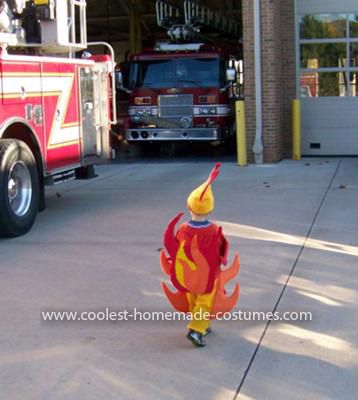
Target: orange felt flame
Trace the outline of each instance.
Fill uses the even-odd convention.
[[[170,275],[172,267],[172,263],[170,259],[165,255],[165,251],[163,250],[161,250],[160,255],[160,263],[163,271],[166,275]]]
[[[164,282],[161,282],[162,289],[168,300],[174,309],[180,312],[184,312],[186,313],[190,311],[189,308],[189,304],[187,299],[186,294],[178,291],[172,293]]]
[[[222,271],[219,275],[216,282],[216,289],[217,289],[212,308],[212,315],[216,315],[219,313],[223,313],[228,312],[234,307],[238,300],[240,291],[238,282],[235,286],[233,292],[230,297],[226,295],[225,285],[237,275],[239,270],[239,257],[240,256],[236,255],[232,264],[230,267]]]

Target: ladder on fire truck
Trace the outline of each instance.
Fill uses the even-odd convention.
[[[32,30],[36,32],[36,26],[39,24],[40,36],[32,35],[25,40],[25,33],[18,19],[16,19],[9,8],[3,9],[1,12],[2,21],[9,21],[6,25],[2,24],[0,31],[0,46],[6,49],[6,46],[19,47],[30,47],[39,48],[41,52],[54,53],[63,53],[82,50],[87,48],[86,13],[86,0],[32,0],[32,2],[23,2],[16,10],[18,14],[26,13],[27,17],[27,24],[32,25]],[[10,22],[13,17],[13,22]]]
[[[183,4],[184,8],[184,13],[178,8],[163,0],[156,0],[156,13],[158,26],[162,27],[168,30],[168,34],[172,40],[188,40],[193,38],[194,36],[210,34],[223,35],[233,38],[238,38],[240,34],[240,27],[236,20],[214,11],[207,7],[190,0],[185,0]]]

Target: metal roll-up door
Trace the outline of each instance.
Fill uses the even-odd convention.
[[[296,0],[297,64],[297,91],[301,100],[302,154],[307,155],[358,155],[358,2],[354,0],[343,0],[339,2],[328,0]]]

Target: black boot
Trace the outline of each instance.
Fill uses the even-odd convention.
[[[206,343],[202,334],[198,332],[193,330],[189,330],[189,331],[186,337],[187,337],[187,339],[191,341],[195,346],[199,347],[203,347],[207,344]]]
[[[211,333],[212,331],[212,330],[209,326],[205,332],[204,331],[203,337],[205,337]]]

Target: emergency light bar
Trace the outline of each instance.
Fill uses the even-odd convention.
[[[203,43],[175,43],[157,43],[154,50],[159,51],[199,51],[201,46],[203,46]]]

